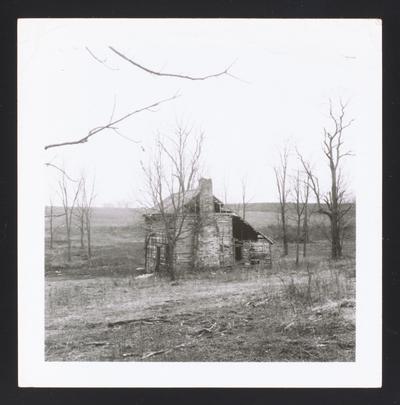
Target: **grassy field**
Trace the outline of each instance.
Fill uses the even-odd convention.
[[[321,241],[310,243],[309,257],[296,267],[294,263],[294,247],[290,246],[290,258],[280,258],[279,245],[274,246],[274,257],[272,270],[257,266],[240,267],[227,271],[220,270],[186,275],[173,284],[164,278],[137,278],[136,268],[143,266],[143,230],[140,224],[140,215],[133,209],[96,209],[93,221],[94,258],[88,261],[84,250],[79,249],[78,232],[74,233],[72,263],[66,264],[62,225],[59,221],[53,250],[46,245],[46,309],[45,316],[47,361],[316,361],[355,361],[355,275],[354,242],[350,241],[345,245],[345,258],[334,263],[329,260],[329,243]]]

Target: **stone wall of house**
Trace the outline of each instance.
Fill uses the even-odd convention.
[[[245,263],[253,264],[258,262],[265,264],[270,264],[271,262],[270,250],[270,246],[267,240],[263,239],[259,239],[258,241],[243,241],[242,254],[242,258]]]
[[[225,267],[234,265],[234,249],[232,233],[232,216],[225,214],[215,214],[217,227],[218,227],[219,247],[219,263],[221,267]]]
[[[196,257],[196,267],[200,268],[211,267],[217,267],[220,263],[220,255],[219,234],[215,213],[206,213],[202,212],[199,217],[196,239],[194,246],[194,252],[197,252]]]
[[[221,267],[232,266],[234,263],[234,257],[232,231],[232,219],[230,215],[216,213],[202,214],[198,222],[197,232],[194,243],[193,243],[195,259],[195,267],[204,268],[211,267]]]
[[[250,263],[250,254],[252,243],[253,242],[249,241],[244,240],[242,244],[242,261],[245,263]]]

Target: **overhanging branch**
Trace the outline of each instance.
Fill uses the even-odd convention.
[[[165,73],[153,70],[146,67],[136,62],[111,46],[109,46],[109,49],[126,61],[138,68],[150,74],[158,76],[170,77],[190,80],[194,81],[198,81],[205,80],[210,78],[214,78],[226,75],[237,78],[228,72],[232,64],[227,68],[219,73],[202,76],[193,76],[180,74],[170,73]]]
[[[116,120],[113,121],[106,125],[102,126],[96,127],[89,131],[88,135],[78,140],[59,143],[47,145],[43,148],[46,150],[52,148],[70,145],[73,145],[85,143],[89,140],[89,138],[98,133],[106,129],[114,129],[115,125],[121,122],[135,114],[145,111],[149,110],[152,108],[156,107],[161,104],[175,99],[180,96],[177,93],[176,95],[160,101],[154,103],[150,105],[133,111]]]

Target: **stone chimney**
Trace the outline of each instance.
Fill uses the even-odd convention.
[[[212,187],[212,180],[210,179],[200,178],[199,181],[199,198],[200,212],[203,213],[209,213],[214,212],[213,192]]]

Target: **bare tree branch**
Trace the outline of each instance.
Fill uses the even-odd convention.
[[[102,60],[95,55],[86,45],[85,48],[90,55],[98,62],[105,66],[107,68],[114,71],[119,70],[119,68],[115,68],[110,66],[107,64],[106,63],[107,59]]]
[[[142,142],[143,141],[133,139],[121,133],[117,128],[113,127],[114,128],[111,128],[117,135],[131,142],[138,144]]]
[[[288,144],[285,144],[283,151],[279,154],[280,158],[280,167],[274,167],[277,188],[278,190],[280,210],[280,217],[282,230],[283,250],[283,255],[286,256],[288,255],[288,246],[286,213],[287,209],[287,199],[289,192],[287,185],[287,174],[289,155],[290,150]]]
[[[54,144],[46,145],[44,148],[45,150],[56,147],[86,143],[89,139],[89,138],[98,133],[106,129],[114,129],[115,125],[136,114],[141,112],[146,111],[161,104],[175,99],[181,95],[177,94],[173,96],[154,103],[150,105],[133,111],[125,115],[118,119],[113,121],[106,125],[102,126],[96,127],[89,131],[88,135],[78,140]]]
[[[73,182],[79,182],[79,180],[73,179],[62,169],[55,165],[49,162],[44,164],[47,165],[45,166],[52,167],[58,170],[69,180]]]
[[[224,75],[228,75],[235,78],[229,71],[230,67],[234,64],[232,64],[227,68],[219,73],[202,76],[198,76],[198,77],[186,75],[171,73],[164,73],[153,70],[146,67],[134,61],[111,46],[108,48],[123,59],[140,69],[150,74],[158,76],[171,77],[190,80],[195,81],[201,81],[206,79],[219,77]]]

